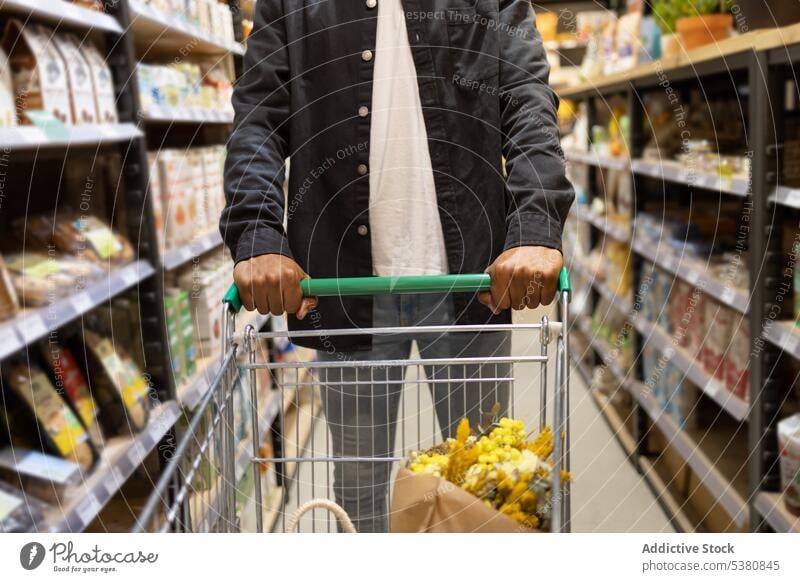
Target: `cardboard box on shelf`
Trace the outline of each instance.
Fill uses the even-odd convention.
[[[181,384],[187,377],[183,369],[182,350],[182,337],[180,328],[178,302],[176,294],[172,290],[168,290],[165,294],[164,301],[170,355],[173,377],[176,384]]]
[[[725,378],[723,360],[730,341],[730,333],[732,318],[732,311],[711,298],[705,300],[703,317],[706,325],[704,332],[705,336],[700,353],[704,369],[716,378],[724,382]]]
[[[161,182],[158,163],[158,152],[148,152],[148,174],[149,178],[148,187],[148,193],[153,214],[154,224],[159,252],[162,256],[166,249],[164,232],[163,205]]]
[[[69,92],[66,65],[51,39],[52,33],[43,26],[33,23],[24,24],[15,18],[7,23],[2,44],[7,51],[12,78],[18,122],[29,125],[32,121],[26,117],[26,112],[44,110],[62,123],[69,124],[73,123]]]
[[[182,151],[176,150],[162,150],[158,155],[158,161],[162,200],[162,213],[165,226],[164,233],[166,243],[168,248],[179,247],[188,241],[192,227],[189,221],[188,206],[188,197],[191,184],[191,172]]]
[[[69,85],[73,121],[76,125],[83,124],[94,124],[98,122],[98,115],[96,102],[90,74],[90,67],[80,48],[81,42],[75,35],[62,33],[53,35],[53,41],[65,63]]]
[[[730,391],[743,400],[749,401],[748,385],[749,381],[749,362],[751,350],[750,344],[751,340],[749,319],[748,315],[736,313],[732,317],[730,346],[723,364],[725,371],[725,384]]]
[[[81,44],[81,50],[89,65],[94,93],[94,97],[97,111],[98,123],[106,123],[110,124],[118,122],[115,93],[111,73],[106,61],[95,46],[90,43]]]

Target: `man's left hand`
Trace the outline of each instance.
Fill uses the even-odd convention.
[[[510,249],[501,254],[487,270],[492,279],[491,290],[479,294],[479,300],[496,314],[511,308],[518,310],[551,304],[555,296],[560,272],[563,266],[563,258],[560,251],[546,247],[530,246],[524,246]]]

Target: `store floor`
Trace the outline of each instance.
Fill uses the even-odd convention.
[[[578,374],[571,374],[571,398],[572,464],[574,479],[572,490],[573,532],[670,532],[674,530],[649,488],[628,460]],[[405,455],[415,438],[420,426],[430,428],[422,431],[428,435],[422,446],[431,446],[434,422],[427,390],[415,382],[418,372],[413,368],[408,371],[406,393],[401,406],[401,415],[408,419],[398,437],[396,455]],[[316,497],[327,497],[332,479],[330,468],[324,463],[301,463],[297,479],[290,487],[286,511],[287,521],[296,508],[298,499],[303,503]],[[530,428],[536,427],[539,392],[539,365],[516,365],[514,373],[515,416],[524,419]],[[323,456],[329,441],[324,418],[320,412],[306,451],[306,455]],[[538,335],[528,331],[514,331],[513,352],[518,355],[539,353]],[[333,527],[326,512],[318,510],[306,515],[300,522],[300,532],[325,531]],[[537,322],[542,312],[533,312],[518,320],[522,322]],[[276,521],[275,531],[282,531],[286,523],[282,515]],[[552,382],[553,366],[548,366],[548,373]]]

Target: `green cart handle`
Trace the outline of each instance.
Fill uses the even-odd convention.
[[[488,291],[491,285],[490,274],[478,274],[420,276],[307,279],[301,281],[302,296],[310,297],[397,294],[414,294],[464,292],[474,293]],[[237,286],[233,283],[222,301],[235,313],[241,311],[242,305]],[[559,291],[571,293],[571,285],[568,271],[565,266],[559,274]]]

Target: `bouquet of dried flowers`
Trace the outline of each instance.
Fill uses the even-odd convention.
[[[445,479],[481,500],[485,505],[498,511],[530,529],[540,530],[548,528],[550,514],[553,465],[552,461],[553,439],[551,430],[548,426],[533,438],[528,438],[523,421],[504,418],[491,424],[487,429],[473,431],[465,417],[459,424],[456,436],[429,450],[412,453],[408,467],[413,474],[426,474]],[[570,475],[562,471],[562,480],[568,480]]]

